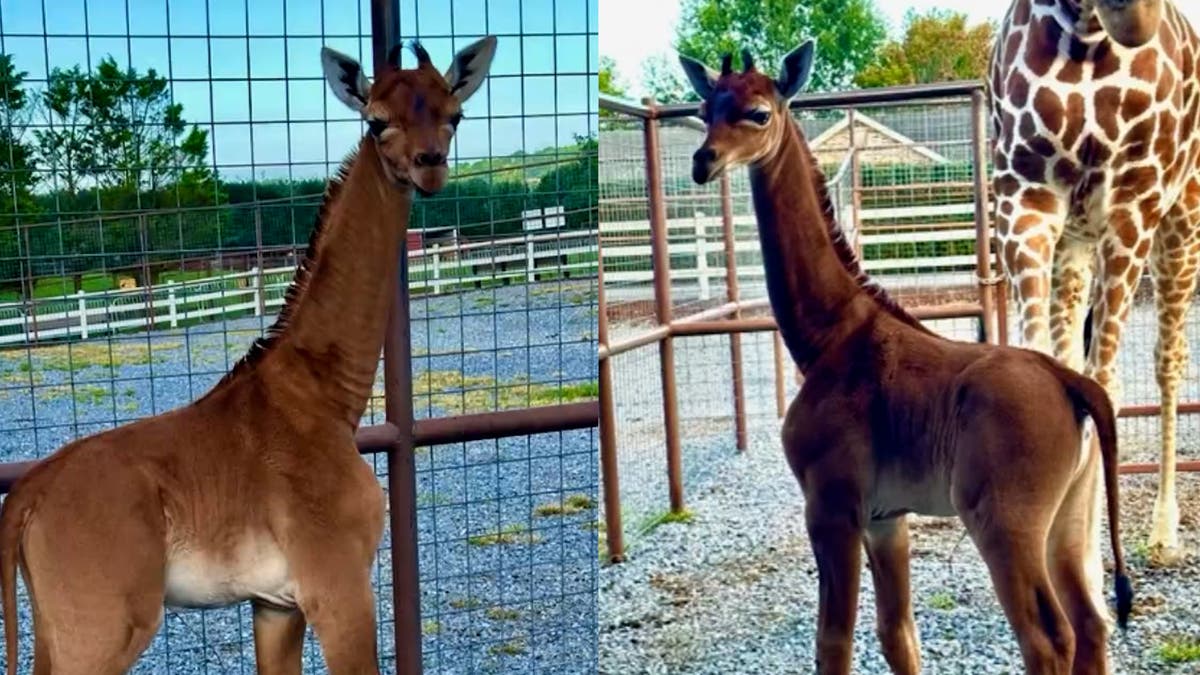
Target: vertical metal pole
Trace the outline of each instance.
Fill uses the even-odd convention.
[[[394,638],[396,657],[396,672],[401,675],[418,675],[422,670],[422,647],[417,535],[417,518],[411,366],[411,336],[408,280],[407,237],[402,235],[398,275],[395,284],[395,294],[390,311],[384,347],[385,410],[387,420],[399,429],[399,438],[388,454],[388,487],[393,585]],[[398,0],[371,0],[372,52],[376,69],[385,65],[387,52],[399,37]]]
[[[723,172],[720,183],[726,278],[726,294],[728,302],[737,302],[740,296],[737,273],[731,183],[728,172]],[[740,333],[730,333],[730,342],[734,405],[736,446],[739,451],[744,451],[748,448],[742,346]],[[735,319],[741,319],[740,309],[733,314]]]
[[[988,211],[987,149],[986,104],[985,95],[981,88],[972,92],[972,128],[975,200],[977,276],[985,339],[988,343],[997,344],[996,318],[993,291],[991,260],[991,226]]]
[[[1009,342],[1008,337],[1008,297],[1009,283],[1004,273],[1005,268],[1001,256],[1001,252],[998,248],[995,253],[996,261],[996,269],[1000,271],[1002,279],[996,286],[996,294],[997,336],[999,344],[1008,346]]]
[[[144,295],[146,306],[147,328],[152,330],[155,324],[155,312],[154,305],[152,271],[149,261],[149,246],[147,225],[144,214],[139,214],[137,218],[139,239],[141,251],[141,264],[144,287]]]
[[[618,469],[616,417],[615,410],[615,395],[611,357],[606,357],[599,362],[600,430],[600,450],[603,497],[605,512],[605,528],[609,562],[616,563],[624,560],[624,550]],[[598,345],[608,346],[608,331],[607,308],[604,287],[602,250],[598,238],[597,243],[599,257],[598,268]]]
[[[652,236],[652,254],[656,317],[658,325],[669,325],[672,319],[672,308],[669,272],[670,260],[657,120],[653,101],[646,101],[652,115],[644,121],[644,143]],[[673,338],[669,336],[660,341],[660,362],[670,506],[671,511],[677,513],[684,509],[680,441]]]

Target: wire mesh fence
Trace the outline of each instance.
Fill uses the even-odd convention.
[[[800,382],[793,365],[769,331],[736,335],[737,330],[768,331],[769,325],[706,328],[701,338],[691,323],[737,317],[754,319],[768,314],[761,257],[746,171],[732,172],[726,184],[695,185],[691,178],[691,155],[703,142],[702,126],[682,106],[639,110],[610,102],[600,146],[600,212],[609,341],[607,354],[614,371],[614,413],[622,521],[627,540],[634,541],[670,509],[661,487],[668,481],[665,448],[669,418],[651,345],[663,339],[675,342],[673,375],[680,399],[675,407],[682,439],[682,466],[677,469],[685,486],[714,475],[738,451],[738,396],[751,431],[774,428]],[[986,283],[1001,271],[990,253],[982,267],[977,254],[983,220],[976,203],[978,180],[990,176],[990,167],[977,167],[974,154],[988,129],[973,121],[979,104],[966,89],[956,97],[895,100],[842,108],[827,95],[818,110],[801,106],[793,113],[826,177],[834,211],[872,277],[939,334],[959,340],[982,341],[991,331],[984,318],[1005,324],[1007,335],[1018,336],[1016,308]],[[1133,311],[1122,346],[1119,368],[1126,405],[1156,405],[1159,393],[1153,378],[1154,309],[1147,282]],[[1157,461],[1160,434],[1158,417],[1128,416],[1121,420],[1122,456],[1125,461]],[[660,326],[653,315],[656,274],[668,278],[673,310],[671,327]],[[669,244],[669,266],[656,272],[651,256],[657,202]],[[1196,401],[1197,363],[1192,363],[1179,400]],[[731,257],[722,242],[727,230],[732,235],[735,286],[731,295],[726,271]],[[1195,438],[1196,415],[1180,418],[1181,438]],[[647,125],[656,125],[657,154],[647,152]],[[655,171],[661,172],[661,193],[649,189]],[[1200,325],[1193,312],[1189,335]],[[1190,458],[1186,440],[1179,456]]]
[[[40,459],[70,440],[186,404],[213,385],[273,321],[316,218],[326,180],[366,130],[361,120],[328,93],[318,57],[322,45],[347,53],[373,72],[372,2],[187,0],[115,3],[80,0],[66,3],[32,2],[0,5],[1,190],[0,195],[0,461]],[[596,398],[597,32],[595,0],[409,0],[389,3],[403,39],[418,39],[442,68],[455,51],[489,33],[500,41],[489,79],[466,105],[451,156],[451,180],[443,193],[414,203],[408,236],[414,413],[424,421],[585,401]],[[595,660],[595,573],[598,560],[596,433],[585,429],[436,445],[415,451],[424,672],[592,672]],[[134,672],[254,672],[249,608],[217,610],[167,612],[162,629]],[[374,570],[384,671],[397,670],[390,532]],[[362,425],[384,422],[384,380],[381,373]],[[22,671],[32,663],[27,597],[22,596]],[[310,630],[305,651],[306,672],[325,672]],[[387,457],[367,455],[383,485],[388,483]]]

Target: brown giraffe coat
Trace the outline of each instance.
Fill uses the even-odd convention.
[[[989,79],[995,139],[996,222],[1006,268],[1020,306],[1024,344],[1053,354],[1097,379],[1119,404],[1120,384],[1115,377],[1116,356],[1123,328],[1147,259],[1155,277],[1159,319],[1157,374],[1163,401],[1163,464],[1152,545],[1165,551],[1176,548],[1177,510],[1173,494],[1176,390],[1188,360],[1183,321],[1193,296],[1200,246],[1200,38],[1169,0],[1133,0],[1125,5],[1108,0],[1015,0],[1002,24],[995,45]],[[1089,301],[1095,313],[1091,329],[1096,341],[1083,363],[1082,324]],[[1113,36],[1113,29],[1138,29],[1145,44],[1129,47],[1129,35]]]

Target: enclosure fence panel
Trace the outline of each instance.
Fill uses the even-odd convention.
[[[116,3],[87,0],[34,2],[0,4],[0,180],[0,488],[6,490],[33,463],[71,440],[189,403],[207,391],[275,320],[322,203],[325,183],[366,131],[361,119],[330,94],[319,64],[322,45],[351,55],[371,74],[395,42],[418,39],[441,69],[456,51],[488,34],[499,44],[489,79],[468,103],[452,149],[450,182],[439,195],[414,201],[381,367],[356,442],[389,494],[389,521],[373,573],[384,672],[593,672],[595,661],[598,525],[597,282],[598,60],[595,0],[162,0]],[[249,607],[167,612],[161,630],[133,672],[255,672]],[[22,588],[20,670],[32,668],[31,619]],[[306,672],[326,672],[310,630],[304,652]],[[401,65],[416,65],[406,50]]]
[[[731,457],[748,446],[746,436],[778,433],[778,423],[801,380],[780,340],[766,300],[765,280],[747,173],[737,169],[720,181],[697,187],[691,178],[691,157],[705,137],[694,104],[637,105],[602,97],[600,160],[601,239],[605,305],[601,314],[601,367],[611,371],[611,391],[601,391],[602,402],[613,406],[601,449],[610,560],[620,560],[630,545],[663,522],[688,518],[685,495],[698,484],[710,485]],[[1019,334],[1016,309],[1010,298],[991,229],[990,154],[982,84],[969,82],[806,95],[792,102],[792,111],[824,173],[834,215],[858,253],[867,272],[930,328],[951,338],[1005,343]],[[1119,379],[1126,383],[1120,430],[1125,473],[1153,471],[1159,448],[1158,389],[1153,377],[1154,306],[1145,280],[1120,353]],[[1180,430],[1200,431],[1200,367],[1193,359],[1180,396]],[[670,459],[670,419],[682,430],[680,460]],[[673,342],[671,367],[655,356],[653,346]],[[670,299],[671,319],[663,322],[651,309]],[[1199,458],[1185,458],[1182,449],[1180,470],[1200,470]],[[653,242],[665,237],[668,250],[658,265]],[[677,402],[662,399],[664,385],[680,392]],[[665,487],[681,481],[683,494],[672,499]],[[1187,331],[1195,340],[1200,324],[1193,313]],[[611,538],[613,528],[623,531],[621,541]]]

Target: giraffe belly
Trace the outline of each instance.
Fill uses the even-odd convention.
[[[869,513],[873,521],[910,513],[932,516],[953,516],[957,514],[950,497],[950,482],[938,473],[930,473],[917,479],[912,479],[892,470],[880,473],[870,498]]]
[[[296,606],[296,585],[290,574],[289,566],[283,553],[270,537],[249,535],[228,555],[219,555],[190,547],[177,547],[168,557],[165,580],[165,604],[174,607],[200,608],[219,607],[251,599],[260,600],[277,607],[292,608]]]

